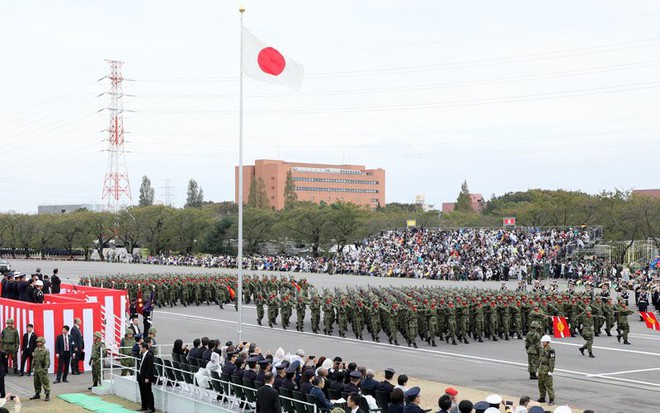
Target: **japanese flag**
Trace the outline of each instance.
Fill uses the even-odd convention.
[[[243,41],[242,52],[242,72],[247,75],[257,80],[282,85],[298,91],[301,89],[304,71],[304,67],[300,64],[288,57],[283,55],[276,49],[267,45],[243,27],[242,30]]]

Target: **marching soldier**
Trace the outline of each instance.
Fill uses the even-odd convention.
[[[594,319],[591,311],[591,307],[585,307],[585,313],[582,314],[580,318],[582,328],[581,333],[586,342],[584,345],[579,348],[579,350],[584,357],[585,348],[587,350],[590,358],[596,357],[593,355],[592,348],[594,336]]]
[[[539,357],[542,349],[541,344],[541,338],[539,333],[540,325],[536,322],[532,322],[530,327],[531,327],[525,339],[525,346],[528,358],[528,367],[529,377],[532,381],[538,379],[536,372],[539,370]]]

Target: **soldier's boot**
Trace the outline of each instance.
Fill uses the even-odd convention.
[[[595,358],[595,357],[592,352],[589,352],[589,357],[591,358]]]
[[[619,333],[617,336],[617,341],[620,342],[621,342],[621,336]]]
[[[584,356],[585,355],[584,353],[584,349],[585,351],[584,347],[580,347],[579,349],[580,353]]]
[[[496,338],[493,334],[492,339],[493,340],[491,341],[496,342],[498,341],[497,336]]]
[[[221,304],[219,305],[221,309],[224,309],[224,304],[223,303],[219,303]]]
[[[522,340],[523,338],[521,334],[518,334],[517,337],[517,339]]]
[[[37,393],[36,394],[29,398],[29,400],[33,400],[40,399],[40,395],[41,394]]]
[[[417,344],[415,343],[417,342],[413,342],[412,345],[414,348],[418,348]]]
[[[450,337],[449,334],[446,338],[446,343],[449,344]]]
[[[480,336],[478,339],[478,342],[483,343],[483,340]]]
[[[555,400],[551,399],[548,401],[548,405],[550,406],[554,405],[554,401]]]
[[[464,338],[463,342],[466,344],[469,344],[469,340],[468,342],[467,338]]]
[[[389,344],[393,344],[393,341],[391,337],[388,337],[388,340]]]
[[[395,338],[394,344],[397,346],[400,344],[398,342]]]
[[[533,373],[529,373],[530,379],[531,380],[537,380],[538,378],[536,374],[537,373],[531,372]]]
[[[50,401],[50,395],[51,394],[47,393],[46,392],[44,401],[46,402]]]
[[[273,326],[272,322],[269,321],[269,327],[272,328],[273,328]]]
[[[359,340],[363,340],[363,337],[361,333],[359,336]]]
[[[538,399],[537,398],[537,402],[541,403],[545,403],[546,401],[547,400],[543,397]]]
[[[607,336],[612,336],[611,332],[608,330],[606,332]]]
[[[257,320],[259,326],[260,325],[261,327],[262,323],[261,320]]]
[[[452,345],[457,345],[457,344],[456,340],[452,340]]]
[[[627,345],[631,345],[631,343],[629,341],[625,340],[624,339],[624,344]]]
[[[433,347],[437,347],[435,340],[431,340],[431,344]]]
[[[505,341],[509,341],[509,335],[507,335],[509,334],[505,335]]]
[[[14,368],[14,374],[17,375],[19,374],[19,372],[17,368]]]
[[[431,345],[429,344],[431,344],[431,338],[429,337],[428,336],[426,340],[427,344]]]

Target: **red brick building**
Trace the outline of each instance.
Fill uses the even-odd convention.
[[[385,206],[385,171],[381,169],[368,169],[360,165],[341,165],[319,164],[289,162],[277,160],[256,160],[254,165],[243,166],[243,202],[247,203],[250,187],[253,182],[261,178],[264,182],[267,195],[271,206],[278,210],[284,207],[284,191],[288,172],[291,171],[295,189],[299,201],[309,201],[317,203],[323,201],[329,204],[336,202],[345,202],[372,207]],[[235,167],[235,201],[239,202],[238,173],[238,167]]]
[[[470,199],[473,211],[477,212],[481,212],[484,202],[483,196],[480,194],[470,194]],[[451,202],[449,203],[442,203],[442,213],[448,213],[453,212],[456,206],[456,202]]]

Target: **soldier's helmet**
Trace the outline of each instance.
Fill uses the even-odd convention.
[[[6,321],[6,324],[10,324],[12,325],[14,324],[14,320],[12,318],[8,318]]]
[[[45,344],[45,342],[46,342],[44,337],[38,337],[36,341],[39,343],[39,342],[43,344]]]
[[[150,329],[149,327],[148,334],[156,334],[157,332],[156,328],[152,327]]]
[[[537,321],[533,321],[531,324],[531,328],[537,329],[541,327],[540,326],[538,322]]]
[[[131,329],[127,329],[125,333],[125,335],[126,337],[131,336],[135,335],[134,334],[133,330]]]
[[[98,331],[94,333],[94,338],[102,338],[102,335],[100,331]]]

